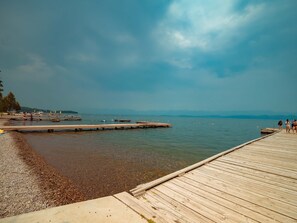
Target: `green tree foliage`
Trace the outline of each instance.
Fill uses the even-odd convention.
[[[4,111],[8,111],[17,110],[17,111],[21,109],[19,103],[17,102],[15,97],[13,93],[12,92],[8,92],[10,93],[2,99],[3,112]]]
[[[5,112],[15,110],[17,111],[21,110],[21,107],[19,103],[17,102],[15,97],[13,93],[11,91],[7,96],[3,97],[2,91],[3,93],[3,83],[1,79],[0,81],[0,112]]]
[[[3,96],[2,95],[3,89],[3,85],[1,79],[0,81],[0,100],[1,100]]]
[[[3,97],[2,93],[3,91],[3,87],[2,80],[0,80],[0,112],[4,111],[3,110],[3,101],[2,103],[3,99],[2,101]]]

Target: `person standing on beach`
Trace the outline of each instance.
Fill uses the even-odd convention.
[[[282,129],[282,126],[283,124],[281,119],[278,123],[279,129]]]
[[[289,133],[290,131],[290,121],[287,119],[285,123],[286,127],[286,132]]]

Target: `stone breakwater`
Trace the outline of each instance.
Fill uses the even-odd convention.
[[[15,132],[8,132],[0,136],[0,218],[12,216],[43,209],[85,200],[84,196],[74,187],[70,181],[46,163],[44,159],[33,150],[30,147],[20,134]],[[6,121],[4,120],[0,120],[0,126],[4,125]]]

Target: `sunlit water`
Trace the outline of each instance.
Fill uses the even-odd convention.
[[[82,115],[83,121],[77,122],[61,122],[57,124],[100,124],[102,119],[108,123],[115,118],[125,118],[134,121],[142,120],[171,123],[173,128],[97,131],[73,133],[29,133],[23,134],[30,145],[64,176],[68,177],[88,198],[95,198],[131,189],[139,184],[152,180],[187,166],[252,139],[260,137],[260,128],[275,127],[278,120],[242,119],[217,118],[179,117],[155,116],[128,116],[122,117],[95,115]],[[48,124],[45,122],[27,122],[24,124]]]

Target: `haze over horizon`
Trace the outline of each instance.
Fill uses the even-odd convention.
[[[206,1],[198,0],[166,0],[152,1],[148,0],[106,1],[74,1],[2,0],[0,6],[0,79],[3,80],[4,94],[13,91],[21,105],[55,110],[60,109],[91,113],[110,110],[161,111],[237,112],[272,113],[297,113],[297,27],[294,21],[297,21],[297,1],[293,0],[227,0],[223,1],[217,0]]]

